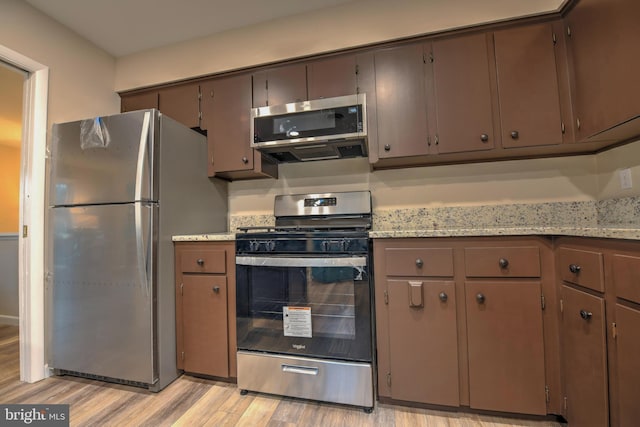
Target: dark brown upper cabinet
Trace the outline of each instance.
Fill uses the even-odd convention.
[[[358,69],[355,54],[350,54],[327,58],[307,63],[307,85],[308,99],[312,100],[315,99],[352,95],[358,92],[357,73]]]
[[[306,68],[305,64],[293,64],[275,68],[271,68],[255,72],[252,77],[253,81],[253,107],[260,107],[277,105],[295,102],[300,102],[308,99],[307,94]]]
[[[190,83],[150,90],[138,93],[128,94],[121,95],[121,111],[124,112],[154,108],[166,115],[190,128],[200,127],[200,91],[199,82]]]
[[[438,153],[451,153],[490,150],[497,146],[496,141],[497,137],[493,122],[493,97],[490,54],[491,40],[490,34],[481,33],[470,35],[460,36],[434,41],[432,47],[433,74],[436,116],[436,132],[435,141]]]
[[[568,44],[573,67],[574,99],[574,113],[576,120],[578,140],[614,142],[640,135],[640,85],[637,80],[640,75],[640,55],[638,55],[638,42],[640,38],[640,26],[638,22],[640,15],[640,2],[636,0],[580,0],[568,14],[566,31],[570,34]]]
[[[203,128],[207,130],[209,152],[208,167],[209,175],[230,179],[241,179],[267,177],[277,177],[277,166],[251,147],[250,122],[250,116],[252,100],[251,74],[241,74],[213,79],[201,83],[203,116],[202,123]]]
[[[176,86],[172,86],[159,90],[159,109],[162,113],[191,128],[200,127],[200,120],[201,116],[200,109],[200,91],[199,82]]]
[[[427,104],[428,104],[424,47],[422,42],[408,45],[381,50],[374,52],[376,110],[376,119],[378,139],[377,148],[377,155],[380,159],[424,155],[429,154],[429,126],[427,118]]]
[[[139,110],[144,109],[151,109],[153,108],[158,109],[158,90],[152,90],[154,91],[124,95],[121,96],[121,112],[127,112]]]
[[[494,41],[500,112],[502,146],[507,148],[559,144],[563,143],[567,134],[567,128],[571,126],[570,110],[566,105],[563,112],[560,95],[561,94],[557,68],[556,51],[563,48],[563,32],[555,32],[551,23],[522,26],[494,32]]]

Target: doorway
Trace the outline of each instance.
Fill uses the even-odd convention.
[[[0,92],[3,96],[0,100],[0,324],[18,326],[19,320],[19,281],[18,276],[19,262],[18,257],[19,251],[18,244],[21,164],[23,89],[28,73],[3,62],[0,62]]]
[[[0,45],[0,62],[6,63],[27,73],[24,83],[22,115],[22,139],[20,158],[20,171],[18,254],[18,279],[20,362],[20,381],[34,382],[44,378],[48,375],[45,362],[44,313],[44,224],[45,202],[45,167],[47,124],[48,79],[48,67],[15,51]]]

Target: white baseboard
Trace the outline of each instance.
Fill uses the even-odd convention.
[[[0,315],[0,324],[8,325],[19,326],[19,317],[16,316]]]

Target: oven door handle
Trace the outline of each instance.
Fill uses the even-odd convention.
[[[286,267],[367,267],[367,257],[363,256],[345,257],[280,257],[268,256],[264,257],[258,256],[236,256],[236,265],[257,266]]]

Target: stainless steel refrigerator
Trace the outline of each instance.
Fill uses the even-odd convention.
[[[67,374],[137,385],[158,392],[179,375],[176,365],[174,258],[172,236],[178,234],[195,234],[222,231],[227,229],[227,196],[226,183],[207,177],[207,138],[153,109],[54,125],[50,156],[48,228],[46,277],[48,365],[57,374]]]

